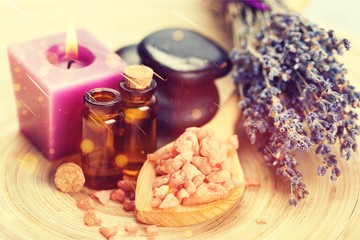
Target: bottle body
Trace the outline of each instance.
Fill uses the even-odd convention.
[[[123,98],[119,105],[119,109],[123,114],[123,124],[124,134],[123,138],[124,146],[123,153],[127,160],[127,164],[123,169],[123,174],[132,177],[136,177],[141,167],[145,161],[148,153],[153,153],[156,149],[157,140],[156,136],[157,126],[157,98],[153,95],[156,87],[156,83],[154,80],[146,90],[135,90],[128,87],[124,83],[120,83],[120,92]]]
[[[84,97],[85,101],[85,106],[83,114],[83,126],[82,133],[83,133],[81,146],[82,154],[82,167],[86,180],[85,185],[92,189],[110,189],[116,187],[117,181],[122,178],[121,165],[117,161],[123,150],[123,139],[122,116],[118,111],[120,99],[120,94],[116,90],[105,88],[98,88],[87,92]]]

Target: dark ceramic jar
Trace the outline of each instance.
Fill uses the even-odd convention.
[[[213,41],[202,35],[194,31],[183,29],[174,28],[158,31],[153,33],[144,38],[139,44],[126,47],[121,49],[117,52],[124,60],[134,64],[138,61],[154,70],[156,80],[158,84],[156,94],[158,101],[158,140],[159,146],[174,139],[183,132],[185,128],[195,126],[199,127],[211,120],[218,110],[219,96],[214,80],[227,74],[231,68],[231,62],[226,52],[218,45]]]

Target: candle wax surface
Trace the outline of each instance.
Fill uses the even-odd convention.
[[[81,136],[82,129],[81,125],[84,93],[96,87],[107,87],[117,89],[118,82],[122,79],[122,74],[125,64],[117,55],[107,49],[86,30],[80,28],[77,32],[79,46],[88,51],[93,57],[91,63],[83,67],[77,67],[70,69],[65,68],[49,61],[49,49],[56,47],[64,50],[65,42],[65,33],[16,44],[7,47],[16,100],[20,130],[39,150],[50,161],[59,159],[80,152]]]

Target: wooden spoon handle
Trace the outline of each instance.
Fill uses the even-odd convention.
[[[233,93],[229,99],[222,105],[224,106],[219,106],[220,110],[219,111],[211,121],[207,124],[202,127],[209,128],[211,128],[215,130],[217,136],[221,138],[225,138],[230,136],[235,133],[236,124],[239,118],[240,112],[240,110],[238,104],[238,97],[236,93]]]

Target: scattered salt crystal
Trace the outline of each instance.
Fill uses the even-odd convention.
[[[95,208],[95,204],[93,200],[92,198],[91,200],[91,198],[87,196],[82,198],[78,201],[77,202],[77,207],[81,208],[79,209],[88,210],[93,209]]]
[[[101,223],[102,222],[100,218],[96,217],[95,212],[92,210],[87,210],[84,215],[84,216],[83,220],[85,225],[90,226],[99,226]]]
[[[119,188],[125,192],[128,192],[135,191],[136,187],[136,182],[131,180],[119,180],[117,184]]]
[[[124,202],[125,198],[125,193],[124,191],[120,189],[117,189],[113,191],[112,192],[110,196],[110,199],[114,201],[118,201],[122,203]]]
[[[127,197],[131,200],[135,200],[135,193],[136,192],[132,191],[127,193]]]
[[[245,180],[247,188],[248,187],[255,186],[255,187],[260,185],[260,181],[256,179],[252,179],[246,178]]]
[[[110,240],[116,235],[118,231],[118,227],[116,226],[112,226],[114,227],[103,227],[99,228],[99,232],[107,239]]]
[[[158,233],[159,230],[157,226],[155,225],[149,225],[151,226],[147,226],[145,230],[146,232],[147,237],[155,237]]]
[[[109,202],[112,191],[110,190],[99,190],[101,191],[97,191],[93,193],[96,198],[100,201],[100,203],[104,205]]]
[[[126,211],[133,211],[135,208],[135,203],[134,201],[129,199],[125,199],[125,201],[123,203],[123,209]]]
[[[138,225],[134,220],[130,219],[126,219],[125,223],[124,224],[124,230],[129,233],[134,234],[138,231],[139,227]]]

